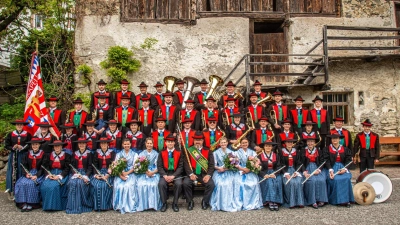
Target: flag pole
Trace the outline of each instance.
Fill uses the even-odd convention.
[[[36,47],[36,53],[38,56],[38,40],[36,40],[35,49]]]

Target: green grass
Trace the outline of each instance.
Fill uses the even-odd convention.
[[[6,181],[1,181],[0,184],[0,191],[5,191],[6,187]]]

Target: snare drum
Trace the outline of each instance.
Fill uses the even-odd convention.
[[[356,181],[357,183],[362,182],[366,182],[372,185],[376,193],[376,197],[375,198],[374,203],[381,203],[387,200],[391,195],[393,187],[392,188],[392,183],[388,176],[377,170],[371,169],[367,169],[360,174]]]

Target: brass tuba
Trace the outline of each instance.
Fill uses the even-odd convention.
[[[259,105],[263,103],[268,102],[273,100],[271,93],[268,92],[268,94],[265,98],[261,99],[258,101],[257,100],[257,105]]]
[[[216,88],[222,86],[224,83],[223,79],[216,75],[210,75],[209,79],[210,83],[210,88],[206,97],[206,99],[213,95],[213,98],[216,91]],[[217,98],[214,99],[218,100]]]
[[[165,76],[163,80],[166,86],[166,91],[173,92],[173,90],[175,87],[175,82],[179,79],[173,76]]]
[[[187,84],[187,85],[183,99],[182,105],[182,109],[184,109],[186,108],[186,104],[185,101],[189,99],[192,93],[193,89],[199,85],[200,81],[197,79],[193,77],[188,76],[183,78],[183,79]]]

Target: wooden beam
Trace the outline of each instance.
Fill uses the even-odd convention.
[[[190,25],[192,24],[192,20],[188,19],[183,20],[177,19],[143,19],[127,18],[123,18],[125,19],[120,21],[125,22],[138,22],[155,23],[172,24],[181,24]]]
[[[251,76],[322,76],[325,74],[323,73],[314,74],[312,73],[281,73],[277,72],[279,73],[250,73]]]
[[[253,65],[314,65],[321,66],[325,64],[322,63],[316,63],[312,62],[314,63],[297,62],[251,62],[248,64]]]
[[[359,27],[341,26],[327,26],[327,29],[336,30],[351,30],[368,31],[400,31],[400,28],[389,28],[371,27]]]
[[[395,50],[400,49],[400,46],[394,46],[390,47],[328,47],[328,50]]]
[[[242,17],[260,19],[277,19],[281,20],[285,19],[285,14],[283,13],[260,12],[239,12],[241,11],[235,12],[223,12],[219,11],[211,12],[206,12],[202,11],[204,12],[198,12],[198,14],[201,18],[214,17]]]
[[[326,38],[333,40],[381,40],[396,39],[400,39],[400,36],[370,36],[358,37],[354,37],[336,36],[329,36]]]

